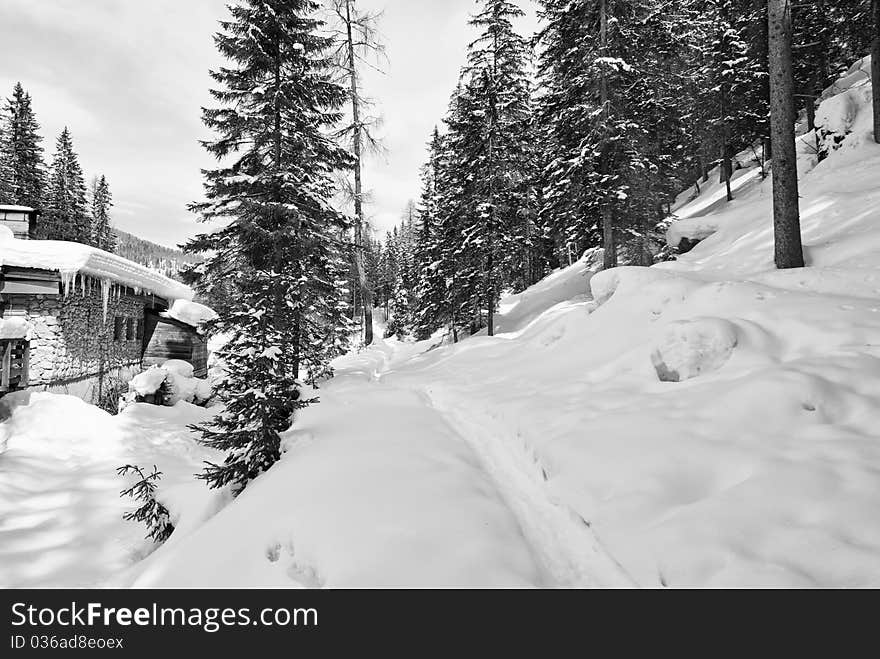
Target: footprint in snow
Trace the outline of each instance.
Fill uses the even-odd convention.
[[[285,547],[280,543],[275,543],[266,549],[266,557],[269,562],[273,563],[279,563],[283,557],[287,565],[286,573],[289,578],[307,588],[323,588],[325,583],[323,578],[319,575],[315,568],[297,560],[295,554],[295,549],[292,543],[288,543]]]

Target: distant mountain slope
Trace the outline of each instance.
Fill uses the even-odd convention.
[[[164,246],[145,240],[126,232],[116,229],[117,243],[116,253],[128,259],[159,271],[167,276],[176,277],[186,265],[199,262],[199,258],[185,253],[178,249]]]

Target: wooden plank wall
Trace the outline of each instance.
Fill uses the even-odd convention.
[[[144,366],[146,367],[172,359],[184,360],[193,364],[196,377],[204,377],[207,373],[207,345],[203,337],[199,336],[194,328],[183,323],[148,312],[145,319],[144,348]]]

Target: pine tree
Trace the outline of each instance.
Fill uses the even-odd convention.
[[[41,237],[47,239],[71,241],[87,244],[91,243],[91,222],[89,217],[84,176],[75,151],[69,130],[65,127],[56,143],[56,149],[50,171],[44,219],[40,226]]]
[[[329,40],[315,14],[320,4],[311,0],[250,0],[230,7],[231,18],[222,22],[215,40],[220,53],[232,63],[211,73],[219,88],[211,92],[220,107],[205,110],[203,120],[218,136],[204,146],[227,166],[205,172],[207,201],[191,206],[207,220],[223,218],[228,222],[221,230],[199,236],[187,245],[187,251],[208,252],[200,273],[202,279],[221,279],[234,292],[236,305],[222,310],[210,329],[229,336],[219,353],[227,372],[218,389],[226,408],[209,423],[198,427],[205,444],[228,453],[223,465],[210,464],[202,476],[213,488],[232,484],[238,492],[280,458],[280,435],[295,422],[295,413],[315,401],[304,395],[304,384],[329,375],[329,360],[343,351],[350,327],[345,315],[347,256],[337,237],[349,228],[345,218],[328,204],[334,192],[331,173],[350,164],[350,157],[327,136],[340,118],[346,91],[330,79]]]
[[[116,247],[116,236],[112,229],[110,217],[110,210],[113,206],[111,193],[105,176],[101,175],[100,179],[96,177],[92,180],[91,191],[91,244],[108,252],[114,252]]]
[[[5,121],[0,116],[0,204],[12,204],[14,200],[13,176],[11,162],[9,155],[10,150],[9,145],[9,139],[6,133]]]
[[[33,111],[30,95],[25,92],[21,84],[17,83],[13,91],[13,97],[7,100],[0,132],[0,192],[0,196],[6,196],[5,202],[39,209],[43,206],[46,189],[46,176],[43,158],[42,138],[39,134],[40,128]]]
[[[515,267],[507,257],[516,253],[516,238],[522,236],[521,224],[525,218],[517,213],[525,205],[520,184],[527,175],[525,168],[529,141],[528,129],[531,125],[531,93],[527,72],[530,49],[525,39],[514,30],[512,22],[525,14],[520,8],[507,0],[483,0],[482,10],[471,19],[470,24],[483,32],[470,46],[466,72],[470,79],[469,89],[475,116],[483,119],[482,134],[468,144],[472,166],[483,173],[482,185],[477,186],[476,222],[466,229],[467,240],[485,255],[485,293],[481,303],[486,309],[489,336],[494,335],[494,313],[501,293]]]

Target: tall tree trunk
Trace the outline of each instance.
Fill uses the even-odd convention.
[[[769,0],[768,8],[770,89],[771,93],[771,133],[773,145],[773,189],[775,244],[775,262],[779,269],[804,267],[804,262],[800,228],[797,170],[794,128],[796,117],[793,89],[791,7],[790,0]]]
[[[880,0],[873,0],[873,21],[875,37],[873,41],[872,52],[872,75],[873,97],[874,136],[877,143],[880,143]]]
[[[602,218],[604,259],[603,266],[606,270],[617,267],[617,249],[613,227],[613,212],[610,204],[607,200],[602,206],[601,212]],[[607,29],[608,21],[606,0],[600,0],[600,50],[602,58],[607,56]],[[608,109],[609,96],[607,79],[604,68],[600,80],[600,90],[604,128],[607,134],[607,123],[609,118]],[[607,169],[607,156],[603,167]]]
[[[360,113],[355,52],[352,27],[351,6],[355,0],[346,0],[346,18],[348,62],[354,131],[353,138],[353,145],[355,161],[354,170],[355,187],[354,194],[355,216],[355,261],[363,303],[364,335],[365,345],[371,345],[373,341],[372,296],[367,279],[364,261],[365,244],[364,239],[363,195],[362,186],[362,128],[360,122]]]
[[[725,183],[726,191],[726,197],[728,202],[733,201],[733,197],[731,185],[732,169],[732,162],[730,144],[730,127],[727,120],[727,115],[730,102],[730,85],[726,82],[722,82],[719,88],[720,99],[720,111],[722,126],[721,164],[720,168],[721,176],[721,182]],[[727,1],[720,3],[721,17],[725,24],[729,23],[729,9]]]
[[[497,126],[496,73],[496,66],[498,46],[496,33],[493,43],[493,63],[491,73],[489,101],[490,99],[490,117],[488,155],[490,168],[489,175],[489,202],[490,206],[489,225],[489,250],[487,262],[487,274],[488,336],[493,337],[495,332],[494,321],[495,291],[495,283],[494,278],[497,222],[496,209],[496,182],[495,141]]]

